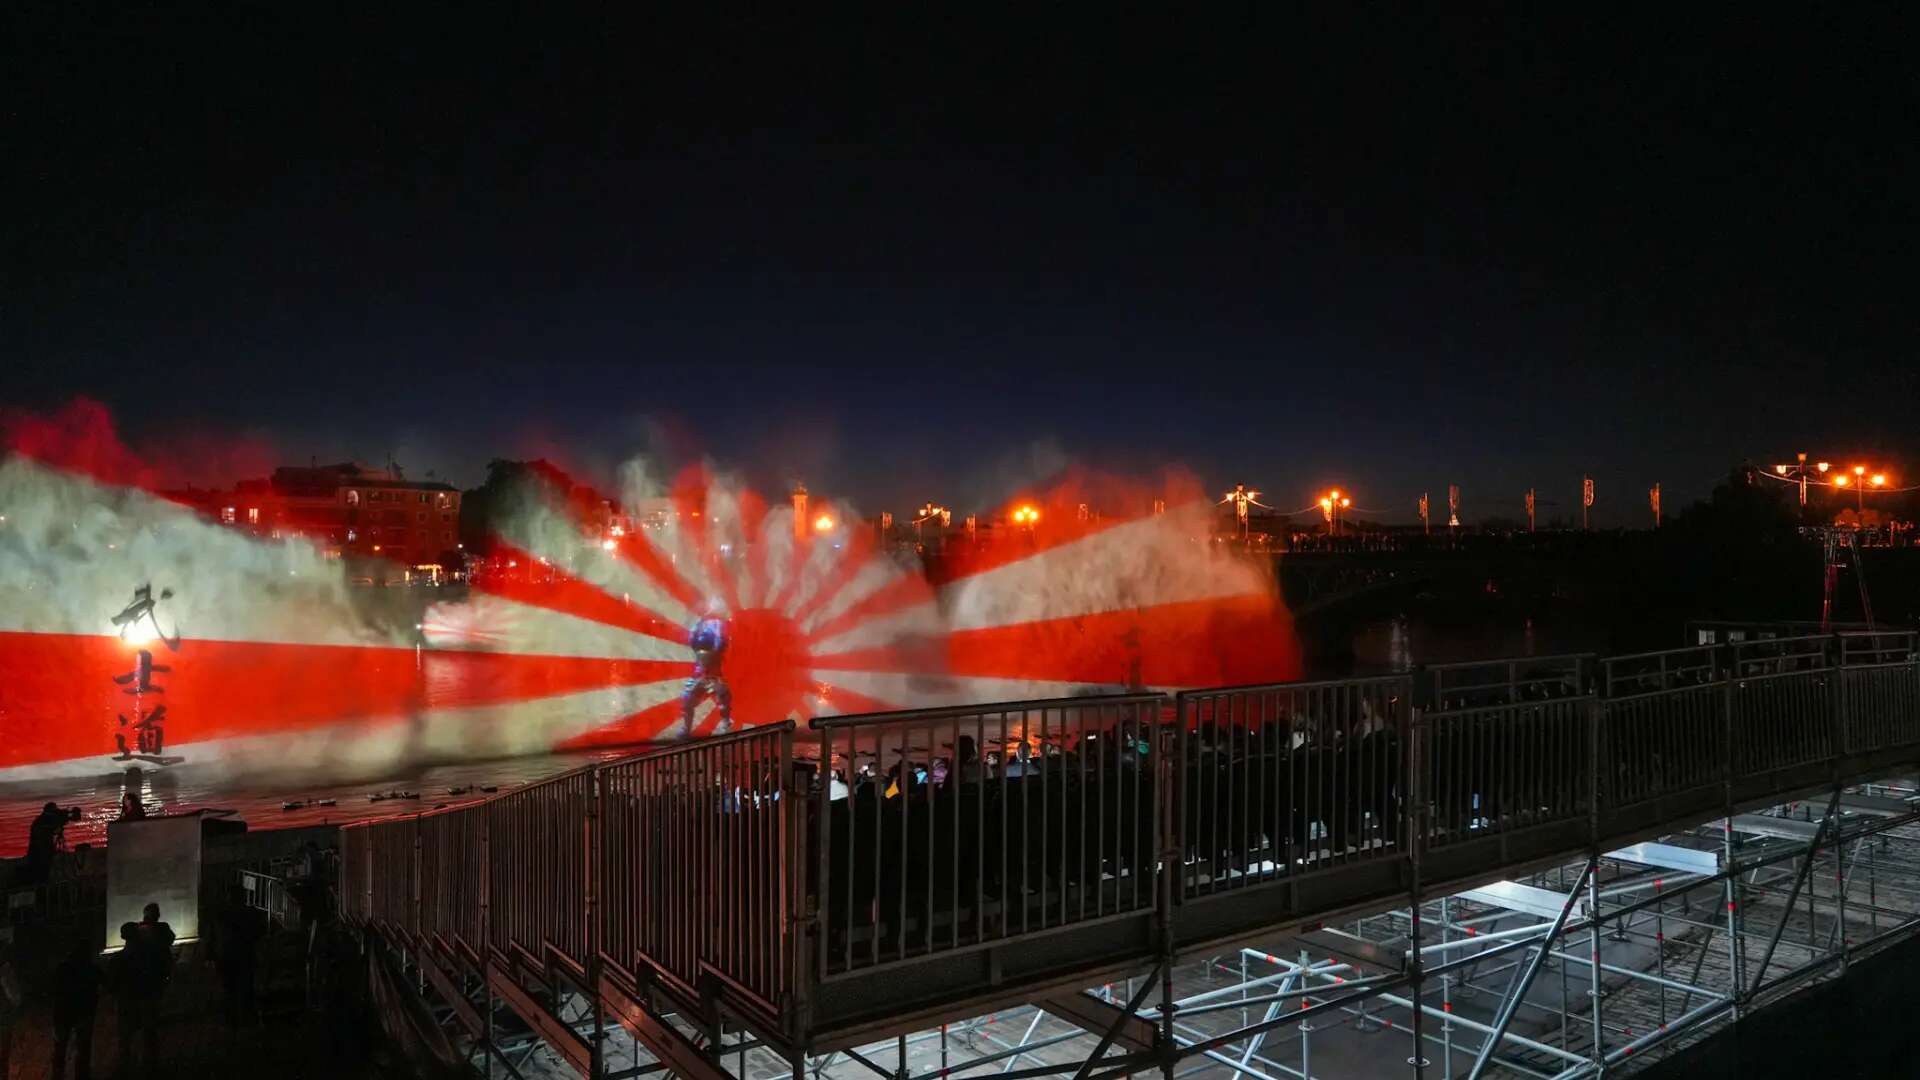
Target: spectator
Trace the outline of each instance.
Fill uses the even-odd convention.
[[[64,829],[75,814],[60,807],[50,800],[30,825],[28,847],[24,870],[27,882],[37,884],[45,881],[55,852],[64,846]]]
[[[76,938],[68,955],[55,969],[53,979],[54,1056],[51,1077],[60,1080],[64,1074],[70,1043],[74,1048],[75,1077],[79,1080],[89,1080],[94,1026],[101,975],[93,960],[92,950],[85,938]]]
[[[13,1030],[24,1004],[24,995],[15,965],[10,945],[0,944],[0,1078],[9,1075]]]
[[[145,905],[142,922],[124,924],[121,931],[125,947],[121,955],[117,990],[120,1009],[120,1044],[119,1067],[122,1073],[130,1073],[135,1037],[140,1036],[144,1046],[144,1064],[149,1075],[157,1071],[159,1056],[159,1010],[165,987],[172,977],[174,933],[169,925],[161,920],[158,904]]]

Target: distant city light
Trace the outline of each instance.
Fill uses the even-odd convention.
[[[1887,482],[1887,477],[1881,473],[1876,473],[1871,478],[1871,482],[1873,486],[1885,486]]]
[[[1834,476],[1833,484],[1838,487],[1847,487],[1850,481],[1850,477],[1843,473]]]
[[[835,524],[834,520],[831,515],[823,513],[818,516],[814,519],[813,525],[816,532],[824,533],[832,530]]]
[[[1817,470],[1822,473],[1826,473],[1831,467],[1829,462],[1821,461],[1816,464]]]
[[[615,550],[618,542],[610,537],[602,542],[602,549],[610,552]]]

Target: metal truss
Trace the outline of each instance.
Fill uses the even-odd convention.
[[[1087,990],[820,1055],[790,1057],[743,1026],[700,1027],[665,997],[641,992],[613,1010],[560,970],[516,964],[487,976],[423,942],[397,950],[397,959],[479,1075],[519,1079],[582,1074],[614,1080],[666,1071],[751,1080],[809,1076],[814,1080],[987,1080],[1071,1076],[1079,1080],[1158,1071],[1165,1077],[1212,1076],[1273,1080],[1409,1074],[1417,1078],[1512,1076],[1556,1080],[1624,1074],[1815,980],[1842,977],[1852,961],[1920,928],[1920,792],[1904,782],[1833,791],[1817,802],[1779,806],[1431,901],[1208,956],[1164,957],[1147,972]]]

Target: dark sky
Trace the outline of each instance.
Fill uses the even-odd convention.
[[[795,474],[878,508],[974,500],[1064,459],[1135,470],[1179,462],[1221,488],[1244,480],[1289,510],[1332,482],[1405,519],[1418,492],[1462,485],[1471,514],[1518,513],[1520,490],[1539,487],[1545,512],[1573,512],[1581,471],[1599,478],[1602,510],[1636,520],[1655,479],[1676,499],[1705,492],[1737,460],[1868,453],[1917,478],[1914,274],[1920,107],[1907,27],[1836,9],[1771,23],[1737,12],[1492,6],[1470,15],[1251,13],[1223,5],[1133,22],[1033,5],[965,19],[601,21],[606,12],[352,22],[333,5],[223,5],[217,15],[80,13],[5,15],[0,404],[47,410],[80,393],[109,402],[136,440],[190,429],[267,437],[290,458],[385,458],[473,483],[488,457],[543,452],[598,468],[641,450],[675,460],[706,453],[770,485]]]

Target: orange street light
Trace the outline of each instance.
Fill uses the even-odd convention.
[[[1823,461],[1816,463],[1816,467],[1819,472],[1824,474],[1824,473],[1828,472],[1831,466],[1829,462]]]
[[[1351,497],[1345,496],[1337,489],[1333,489],[1320,499],[1319,503],[1329,524],[1330,535],[1337,534],[1339,525],[1339,511],[1351,506]]]
[[[833,529],[835,523],[833,518],[828,514],[822,513],[814,519],[813,526],[816,532],[824,533]]]
[[[1850,477],[1843,473],[1835,476],[1832,482],[1836,487],[1846,487],[1850,482]]]
[[[1881,487],[1886,485],[1887,481],[1887,477],[1882,473],[1875,473],[1871,478],[1872,485],[1876,487]]]
[[[1863,465],[1855,465],[1852,470],[1854,475],[1857,477],[1865,475],[1866,467]]]

